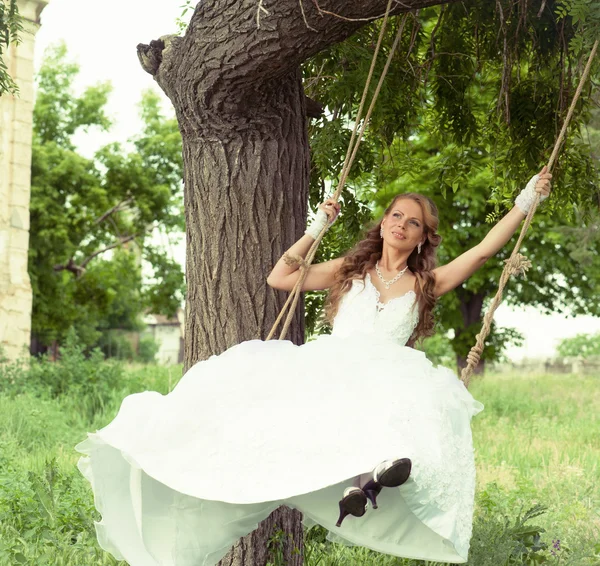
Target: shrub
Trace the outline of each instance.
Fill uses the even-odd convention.
[[[34,564],[39,565],[75,564],[114,565],[118,562],[99,548],[95,540],[94,519],[98,518],[88,489],[75,469],[67,473],[61,472],[54,459],[49,459],[40,473],[30,471],[24,474],[0,461],[0,473],[3,477],[0,487],[0,566],[9,566]]]
[[[563,339],[559,344],[557,348],[558,355],[562,357],[579,357],[585,359],[596,357],[600,357],[600,333],[595,334],[579,334],[573,337]]]
[[[114,358],[124,360],[133,361],[135,357],[135,351],[133,346],[124,334],[123,331],[112,329],[103,332],[98,341],[98,347],[102,352],[106,358]]]
[[[508,497],[496,483],[491,483],[477,495],[478,511],[474,520],[469,559],[468,564],[475,566],[534,566],[538,564],[548,564],[556,554],[555,541],[546,540],[545,529],[529,522],[547,512],[547,507],[540,504],[534,504],[527,511],[519,510],[514,517],[515,501]],[[569,560],[569,549],[563,546],[561,564],[577,564]]]
[[[140,339],[138,347],[138,353],[137,357],[140,362],[145,363],[155,363],[157,359],[155,359],[160,347],[158,343],[150,336],[145,336]]]
[[[452,368],[456,366],[456,355],[453,350],[451,342],[447,335],[442,333],[438,333],[426,339],[420,344],[417,347],[425,353],[427,357],[432,363]]]
[[[119,363],[112,361],[105,361],[104,356],[99,349],[95,349],[86,357],[83,345],[79,344],[75,332],[70,330],[65,344],[61,349],[61,359],[54,363],[46,356],[31,358],[28,366],[21,362],[0,364],[0,393],[15,395],[27,392],[41,397],[60,398],[67,395],[77,398],[86,417],[90,420],[105,407],[106,401],[112,397],[114,390],[120,387],[123,379],[123,368]]]

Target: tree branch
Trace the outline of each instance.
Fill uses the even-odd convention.
[[[134,234],[120,239],[120,240],[93,253],[84,260],[78,266],[75,262],[73,258],[70,258],[66,264],[58,264],[54,266],[54,271],[59,271],[66,270],[72,272],[78,279],[85,274],[86,267],[91,260],[99,255],[133,240],[139,236],[139,234]]]
[[[85,270],[75,264],[73,258],[70,258],[66,264],[58,264],[54,266],[54,271],[60,271],[64,270],[71,271],[78,278],[84,274]]]
[[[317,0],[312,0],[320,15],[327,15],[342,19],[343,20],[349,22],[360,22],[369,23],[373,21],[385,17],[385,12],[381,14],[373,16],[368,17],[356,18],[351,18],[332,12],[322,9],[319,4]],[[409,11],[415,9],[411,6],[398,0],[395,0],[394,3],[398,6],[405,8]]]
[[[256,18],[257,29],[260,29],[260,19],[261,13],[263,13],[268,16],[270,15],[269,11],[264,8],[263,3],[264,0],[259,0],[259,4],[257,9]]]
[[[91,260],[99,255],[124,244],[135,239],[139,234],[134,234],[129,236],[122,238],[118,241],[102,249],[95,252],[89,256],[82,262],[80,267],[84,269]]]
[[[139,43],[137,46],[137,52],[138,58],[143,69],[148,73],[154,76],[157,75],[163,61],[164,53],[173,45],[177,45],[181,40],[180,36],[172,35],[166,35],[156,40],[152,40],[149,45]]]
[[[127,206],[135,200],[131,197],[123,201],[122,201],[112,208],[107,211],[103,214],[96,220],[94,222],[95,225],[99,224],[114,213],[121,211],[126,209]]]
[[[538,18],[542,18],[541,17],[546,6],[546,0],[542,0],[541,6],[539,11],[537,15]]]
[[[190,100],[197,100],[192,116],[201,125],[207,116],[218,115],[222,118],[229,112],[238,114],[260,107],[266,92],[272,93],[282,78],[294,73],[306,59],[334,44],[344,40],[362,27],[384,15],[388,0],[280,0],[272,2],[267,13],[259,0],[223,0],[219,2],[202,2],[198,4],[184,37],[166,36],[147,45],[138,45],[138,57],[143,68],[152,75],[173,103],[177,112],[182,112],[190,119]],[[396,0],[391,16],[435,5],[457,2],[457,0]]]
[[[311,26],[310,25],[307,20],[306,15],[303,4],[303,0],[298,0],[298,1],[301,11],[303,19],[307,28],[311,31],[317,32],[317,30]]]
[[[323,115],[324,109],[323,105],[317,101],[307,96],[305,98],[307,116],[310,118],[319,118]]]
[[[162,62],[162,53],[165,47],[164,41],[160,40],[152,40],[149,45],[138,44],[137,51],[138,58],[143,69],[148,73],[155,76]]]

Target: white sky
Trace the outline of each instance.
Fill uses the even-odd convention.
[[[183,0],[104,0],[100,3],[90,0],[52,0],[42,14],[42,26],[37,36],[36,53],[36,65],[39,67],[44,48],[61,40],[66,43],[70,57],[75,59],[82,67],[76,88],[80,89],[98,82],[109,81],[113,84],[113,92],[107,109],[115,125],[109,133],[93,132],[79,135],[76,140],[82,152],[90,156],[100,147],[112,141],[124,141],[139,132],[141,124],[137,116],[137,107],[142,91],[150,87],[161,93],[151,77],[143,71],[137,59],[136,45],[177,31],[176,20],[180,15]],[[543,316],[532,308],[510,309],[501,305],[495,316],[500,326],[515,326],[526,336],[525,346],[509,352],[511,359],[551,357],[560,338],[582,333],[600,332],[600,318],[578,316],[569,318],[559,315]],[[173,255],[184,265],[185,252],[183,245],[173,249]],[[170,102],[165,98],[165,107],[169,108]]]

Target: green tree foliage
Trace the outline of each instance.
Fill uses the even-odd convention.
[[[180,7],[182,11],[180,15],[176,20],[176,24],[179,32],[184,33],[189,23],[189,18],[194,9],[194,5],[192,0],[184,0],[183,4]]]
[[[17,0],[3,0],[0,4],[0,96],[5,93],[17,94],[18,88],[9,74],[3,55],[11,43],[18,43],[19,39],[19,35],[22,31],[22,26],[17,4]]]
[[[143,132],[127,148],[115,142],[100,149],[92,160],[80,155],[75,148],[72,136],[81,130],[108,129],[111,123],[104,112],[111,86],[102,84],[87,88],[80,96],[74,94],[72,86],[79,69],[77,65],[68,61],[65,46],[49,49],[37,79],[38,91],[34,113],[34,125],[29,266],[34,295],[32,330],[39,341],[46,345],[63,338],[70,327],[75,327],[84,344],[94,344],[102,331],[113,328],[134,329],[139,326],[139,314],[146,307],[163,314],[173,314],[183,300],[184,286],[182,271],[163,248],[154,244],[149,236],[158,228],[166,234],[182,230],[181,161],[181,141],[175,120],[168,120],[161,114],[158,96],[150,92],[145,93],[140,106],[144,127]],[[142,267],[149,272],[150,283],[142,284]]]
[[[439,255],[440,263],[446,263],[481,240],[529,179],[547,161],[593,41],[600,33],[600,10],[588,1],[533,3],[500,1],[459,3],[424,10],[391,23],[385,45],[391,45],[398,26],[404,25],[402,40],[387,77],[343,198],[350,202],[324,243],[323,260],[344,253],[338,234],[344,234],[344,243],[356,241],[369,214],[378,216],[397,192],[415,191],[430,195],[439,206],[442,241]],[[600,239],[589,237],[582,248],[581,234],[568,229],[594,230],[600,182],[588,139],[575,124],[596,124],[589,82],[577,107],[572,127],[554,170],[554,196],[540,209],[522,250],[534,264],[526,277],[512,280],[504,296],[510,304],[534,305],[544,312],[563,311],[598,314],[600,308],[593,298],[598,290]],[[377,23],[311,60],[305,67],[306,92],[326,108],[322,116],[311,125],[311,145],[314,153],[311,198],[313,207],[322,197],[329,182],[338,176],[349,137],[349,122],[356,111],[381,24]],[[440,331],[453,331],[452,345],[458,360],[464,359],[481,325],[482,308],[495,292],[503,263],[512,248],[508,247],[460,287],[442,299],[437,312]],[[496,359],[507,344],[520,341],[518,330],[493,328],[484,358]],[[309,313],[321,303],[318,294],[307,301]],[[583,271],[577,253],[584,251],[588,262]],[[380,71],[387,55],[385,46],[378,65]],[[596,60],[592,76],[597,80],[600,70]],[[359,223],[352,217],[359,209]]]
[[[439,332],[423,341],[423,342],[419,349],[423,350],[430,361],[436,365],[451,366],[454,364],[455,356],[449,337],[440,332]]]
[[[557,348],[558,355],[562,357],[577,358],[579,357],[585,359],[596,357],[600,357],[600,333],[595,334],[579,334],[573,337],[563,339],[559,344]]]

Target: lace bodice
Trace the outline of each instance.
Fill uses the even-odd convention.
[[[405,345],[412,334],[418,322],[418,311],[415,291],[410,291],[385,303],[380,302],[380,294],[371,281],[370,274],[367,274],[364,280],[353,280],[351,289],[342,297],[338,312],[334,320],[332,335],[343,337],[358,333],[379,335],[386,338],[391,338],[400,345]]]

